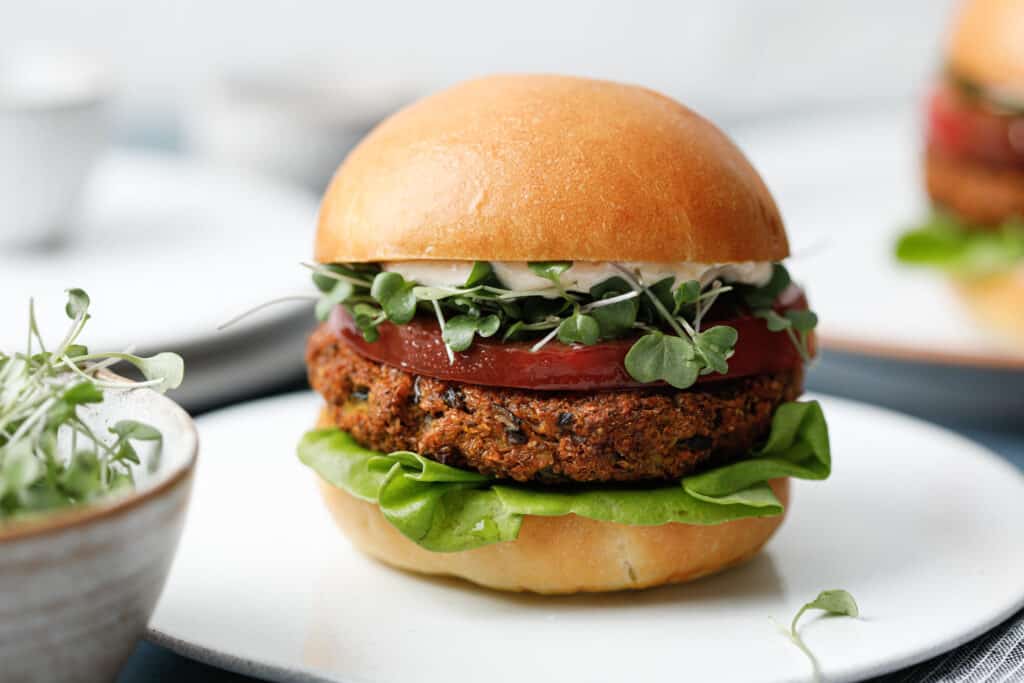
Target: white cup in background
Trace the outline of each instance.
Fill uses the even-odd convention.
[[[416,90],[407,84],[383,81],[351,81],[339,76],[331,69],[283,68],[222,77],[194,101],[185,116],[185,138],[190,152],[213,162],[262,173],[290,181],[320,194],[349,149],[381,119],[411,100]]]
[[[106,139],[105,104],[110,93],[110,84],[101,65],[87,58],[69,53],[36,52],[0,56],[0,246],[28,246],[53,244],[65,236],[74,204]]]

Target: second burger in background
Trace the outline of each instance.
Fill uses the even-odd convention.
[[[316,244],[315,283],[324,294],[317,311],[324,322],[310,339],[307,358],[312,386],[326,399],[319,426],[300,442],[299,458],[319,474],[329,509],[357,548],[392,565],[426,573],[455,575],[492,588],[553,593],[639,588],[693,579],[744,561],[759,550],[781,523],[789,497],[788,477],[823,479],[831,473],[828,434],[819,404],[800,401],[805,363],[813,353],[815,316],[779,261],[789,254],[782,219],[764,183],[739,150],[712,124],[665,96],[634,86],[558,76],[504,76],[471,81],[418,102],[382,123],[348,156],[323,198]]]
[[[974,314],[1024,350],[1024,3],[1017,0],[970,0],[964,3],[952,27],[944,76],[930,99],[926,160],[927,189],[936,210],[926,223],[904,235],[897,246],[897,256],[904,262],[939,267],[949,272]]]

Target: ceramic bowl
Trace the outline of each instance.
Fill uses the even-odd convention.
[[[102,68],[87,58],[68,54],[35,53],[0,56],[0,245],[35,246],[52,244],[66,238],[70,214],[104,142],[106,134],[105,104],[109,94],[109,86]]]
[[[134,419],[151,424],[164,434],[163,455],[154,472],[140,472],[134,492],[105,502],[0,525],[0,677],[5,683],[75,681],[112,681],[138,643],[163,588],[178,542],[189,500],[198,446],[197,432],[189,416],[172,401],[152,391],[141,389],[122,392],[107,391],[105,401],[82,414],[97,430],[123,419]]]

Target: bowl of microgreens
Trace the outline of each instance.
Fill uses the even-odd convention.
[[[89,297],[81,290],[68,290],[69,331],[55,346],[44,343],[30,302],[26,345],[19,351],[0,350],[0,673],[0,679],[21,681],[112,680],[135,646],[161,593],[177,545],[189,498],[198,445],[197,433],[188,414],[162,393],[181,384],[183,361],[172,352],[143,357],[126,352],[95,353],[78,341],[88,319]],[[141,379],[131,381],[112,372],[118,364],[134,367]]]

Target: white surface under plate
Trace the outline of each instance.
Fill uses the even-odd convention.
[[[861,604],[862,618],[807,619],[802,632],[828,681],[852,680],[903,667],[956,646],[1010,616],[1024,600],[1024,479],[1015,469],[975,444],[928,424],[853,402],[823,398],[833,440],[834,474],[827,483],[796,482],[791,517],[759,557],[744,567],[691,584],[636,593],[551,598],[494,593],[449,580],[427,579],[390,569],[358,555],[335,529],[316,492],[313,476],[295,457],[295,441],[314,422],[319,400],[307,393],[237,406],[199,419],[202,448],[194,499],[176,564],[151,624],[151,638],[184,654],[228,668],[276,680],[327,680],[352,682],[457,681],[744,681],[748,683],[809,680],[810,664],[770,620],[784,621],[823,588],[848,588]]]
[[[900,232],[925,218],[929,210],[922,179],[923,113],[915,106],[897,105],[884,109],[800,117],[740,130],[735,138],[768,183],[785,217],[793,255],[791,262],[793,275],[808,286],[809,296],[820,318],[819,333],[825,347],[889,357],[965,365],[994,365],[1024,368],[1024,353],[980,327],[939,270],[901,265],[894,257],[894,246]]]
[[[113,349],[132,344],[148,350],[166,350],[218,340],[217,326],[253,305],[287,294],[310,293],[308,273],[297,264],[309,258],[318,201],[309,194],[253,176],[225,172],[167,155],[118,151],[102,160],[87,188],[67,243],[56,249],[37,251],[0,251],[0,303],[5,313],[0,319],[0,348],[20,348],[26,336],[28,299],[33,296],[44,335],[63,335],[67,321],[63,313],[66,287],[81,287],[91,295],[93,316],[83,341],[97,348]],[[232,333],[251,332],[296,312],[297,305],[283,305],[239,324]]]

